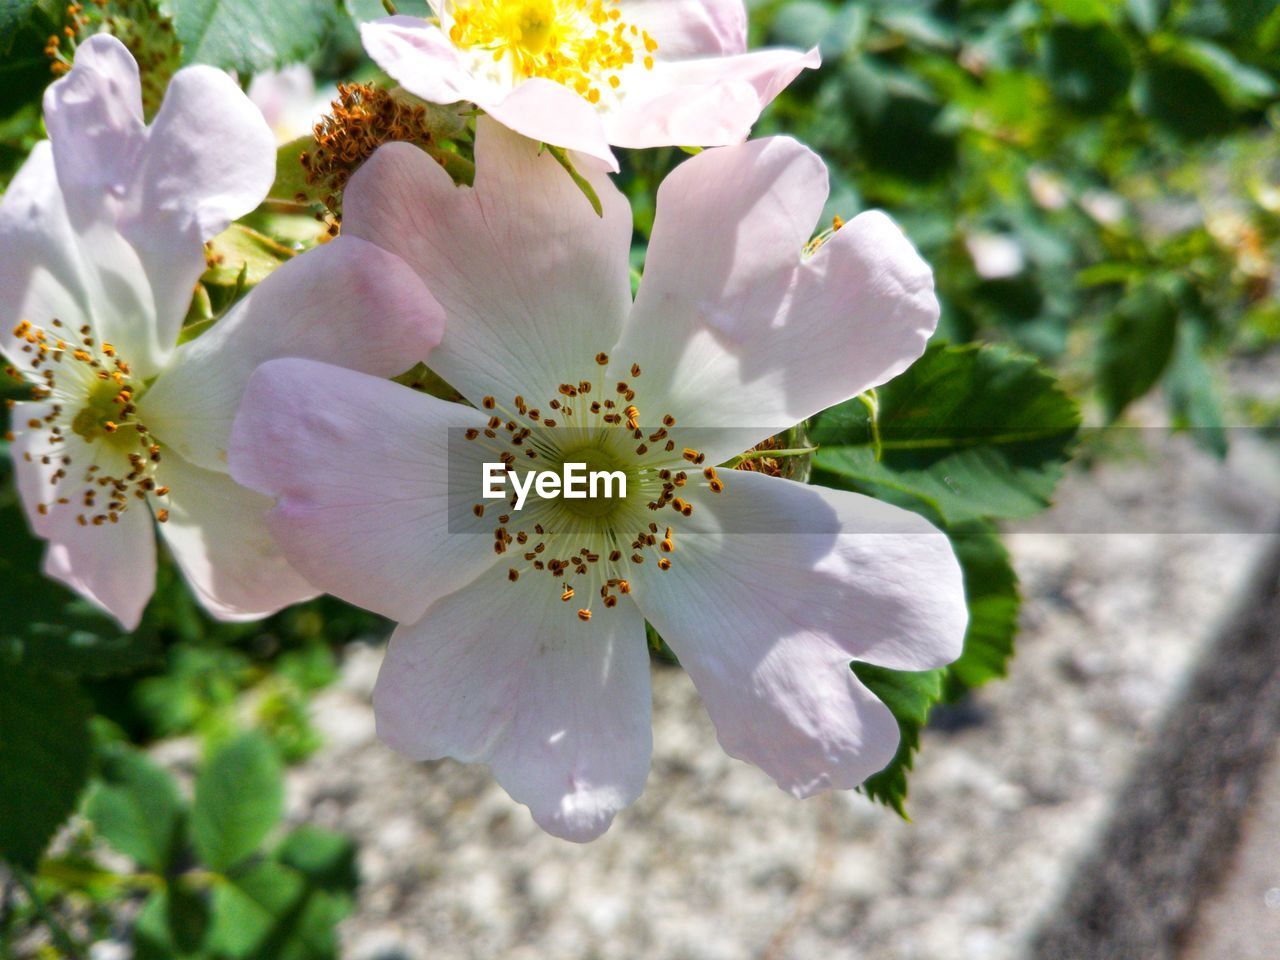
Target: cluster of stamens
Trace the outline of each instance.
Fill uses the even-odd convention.
[[[434,142],[425,107],[396,97],[386,90],[370,84],[348,83],[338,85],[338,98],[331,102],[331,112],[313,127],[315,150],[299,156],[307,184],[317,188],[321,201],[332,215],[329,234],[336,235],[341,217],[341,197],[347,183],[357,168],[385,143],[403,141],[429,148]],[[300,204],[308,201],[308,195],[300,192],[295,198]]]
[[[30,418],[24,425],[27,430],[43,433],[43,450],[25,450],[24,461],[54,468],[49,476],[50,498],[35,505],[38,513],[45,515],[57,507],[74,506],[80,526],[116,523],[133,501],[167,497],[168,488],[157,484],[155,477],[162,449],[137,416],[137,383],[128,364],[109,343],[98,343],[87,324],[74,331],[55,318],[49,332],[24,320],[12,330],[21,351],[29,356],[31,400],[50,403],[43,418]],[[78,470],[67,447],[68,431],[91,445],[104,444],[112,449],[119,467],[90,463],[79,472],[78,482],[72,475]],[[5,371],[13,379],[29,381],[12,366]],[[155,515],[160,522],[168,521],[168,510],[158,509]]]
[[[603,461],[628,476],[627,498],[610,501],[539,500],[516,513],[517,499],[504,500],[492,535],[495,554],[520,558],[508,571],[508,580],[514,583],[527,573],[544,573],[557,580],[562,602],[579,601],[578,619],[589,622],[596,598],[609,610],[632,591],[633,569],[652,559],[663,572],[673,567],[678,519],[691,517],[695,507],[686,497],[690,486],[720,493],[725,483],[700,450],[678,446],[671,432],[677,420],[669,414],[661,416],[659,427],[643,427],[634,381],[641,377],[641,367],[632,364],[629,381],[617,381],[612,388],[585,380],[559,384],[557,395],[537,407],[518,394],[508,406],[487,395],[480,406],[491,414],[485,426],[467,430],[464,438],[483,447],[510,472],[543,464],[561,464],[579,459]],[[483,518],[492,507],[480,501],[471,506],[474,517]],[[663,524],[649,516],[667,509],[676,515]],[[609,355],[600,352],[594,359],[601,368],[609,364]]]
[[[601,101],[604,84],[614,91],[621,85],[620,72],[631,64],[642,63],[645,69],[653,69],[657,43],[649,33],[622,20],[617,0],[457,0],[450,9],[449,37],[460,48],[489,50],[495,63],[507,62],[517,78],[544,77],[569,87],[594,104]]]

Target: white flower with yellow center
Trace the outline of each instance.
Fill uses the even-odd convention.
[[[818,67],[818,53],[773,48],[747,53],[747,16],[742,0],[430,0],[437,16],[431,21],[400,15],[363,25],[362,38],[371,57],[410,92],[432,102],[472,101],[505,126],[530,138],[593,156],[617,169],[610,145],[635,148],[669,145],[716,146],[743,141],[762,110],[802,69]]]
[[[907,671],[938,667],[959,655],[966,619],[961,573],[946,538],[916,515],[866,497],[716,466],[773,434],[898,374],[919,355],[939,316],[930,271],[887,216],[863,213],[807,254],[803,251],[827,196],[826,170],[814,153],[785,137],[707,151],[681,165],[661,186],[643,280],[633,304],[628,268],[632,219],[627,202],[602,172],[590,174],[605,211],[599,219],[538,146],[482,118],[477,131],[475,188],[461,188],[415,147],[383,146],[353,178],[344,198],[344,234],[374,242],[409,262],[443,307],[448,322],[431,366],[471,402],[454,404],[361,374],[303,360],[272,360],[253,374],[232,431],[231,470],[239,481],[278,501],[267,522],[284,552],[317,586],[399,620],[374,696],[380,735],[408,756],[484,762],[547,831],[576,841],[595,838],[643,788],[651,746],[646,619],[660,632],[699,687],[726,751],[759,766],[795,795],[857,785],[888,762],[899,743],[895,719],[848,668],[853,658]],[[533,470],[564,476],[568,464],[625,478],[627,492],[576,500],[539,491],[523,502],[510,490]],[[482,465],[507,465],[505,499],[483,497]]]
[[[108,610],[127,630],[135,627],[154,588],[156,556],[152,517],[203,605],[220,618],[239,619],[263,615],[317,592],[280,557],[261,521],[270,501],[235,484],[227,474],[226,437],[244,384],[257,364],[272,357],[310,356],[389,376],[413,365],[439,339],[440,311],[418,278],[399,259],[367,242],[347,237],[286,263],[198,340],[177,344],[195,285],[206,268],[204,242],[263,200],[275,174],[275,144],[265,121],[229,76],[208,67],[191,67],[176,74],[152,126],[144,124],[137,64],[118,39],[100,34],[79,45],[73,69],[45,94],[45,121],[51,140],[38,144],[0,201],[0,340],[9,375],[30,384],[31,399],[12,405],[10,447],[21,498],[35,534],[49,542],[44,570]]]

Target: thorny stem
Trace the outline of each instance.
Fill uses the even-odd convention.
[[[74,941],[54,915],[38,892],[32,879],[19,866],[11,864],[10,868],[13,876],[31,902],[37,913],[50,931],[52,939],[60,952],[69,960],[79,960],[84,956],[81,947]]]

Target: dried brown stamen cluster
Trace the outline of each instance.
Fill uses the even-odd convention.
[[[370,84],[349,83],[338,85],[338,98],[331,103],[332,111],[314,126],[315,149],[300,156],[308,184],[322,191],[321,201],[335,219],[329,231],[336,236],[341,217],[341,195],[352,174],[380,146],[386,143],[401,141],[427,146],[434,142],[425,107],[396,97],[386,90]],[[295,197],[301,204],[309,199],[304,193]]]
[[[24,320],[12,330],[28,359],[29,375],[25,377],[13,366],[5,371],[10,377],[31,383],[32,401],[49,405],[43,417],[31,417],[23,426],[44,439],[43,449],[24,449],[23,460],[52,468],[48,476],[50,498],[36,505],[37,513],[47,516],[53,508],[75,505],[77,523],[83,526],[116,523],[133,501],[167,497],[168,488],[158,485],[154,476],[161,459],[161,448],[137,416],[138,384],[127,361],[108,343],[98,343],[87,325],[73,331],[55,318],[49,332]],[[70,436],[76,436],[92,452],[89,463],[79,470],[68,445]],[[157,509],[157,520],[167,522],[168,510]]]

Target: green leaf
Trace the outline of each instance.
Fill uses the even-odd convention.
[[[0,0],[0,54],[7,55],[19,29],[27,24],[33,15],[37,7],[37,0]]]
[[[1280,6],[1277,0],[1221,0],[1233,27],[1240,35],[1247,36],[1260,27]]]
[[[209,935],[209,946],[212,951],[235,958],[242,958],[254,955],[283,920],[300,907],[306,894],[306,882],[296,870],[271,861],[264,861],[214,890],[213,907],[214,920]]]
[[[316,142],[313,136],[303,136],[280,146],[277,151],[275,179],[269,193],[271,199],[293,203],[321,203],[323,198],[317,187],[307,181],[307,172],[301,161],[303,154],[313,153],[316,147]]]
[[[1199,70],[1167,57],[1154,59],[1138,72],[1132,92],[1133,103],[1139,112],[1178,136],[1190,140],[1224,134],[1232,128],[1234,122],[1231,108],[1214,84]]]
[[[266,236],[242,224],[232,224],[229,228],[209,241],[209,255],[213,263],[200,280],[207,285],[237,287],[243,282],[243,288],[248,289],[260,283],[284,262],[294,256],[292,251]]]
[[[1080,422],[1077,408],[1049,373],[1034,360],[997,346],[954,347],[935,344],[907,371],[878,390],[881,457],[877,459],[866,406],[856,398],[819,415],[810,426],[810,437],[820,448],[814,459],[814,481],[903,501],[902,497],[923,501],[950,524],[990,517],[1020,517],[1034,514],[1047,505]]]
[[[55,674],[7,663],[0,656],[0,857],[33,871],[55,831],[72,812],[89,775],[91,749],[89,705],[73,682]]]
[[[1128,90],[1133,71],[1129,53],[1120,35],[1109,27],[1099,25],[1087,26],[1060,25],[1050,29],[1044,39],[1042,53],[1043,67],[1055,97],[1086,113],[1101,113]]]
[[[221,746],[207,761],[197,776],[192,823],[192,837],[197,851],[205,864],[217,871],[229,870],[256,852],[269,832],[278,824],[283,814],[284,792],[282,767],[276,749],[262,733],[250,732],[239,736]]]
[[[905,805],[908,791],[907,776],[913,765],[915,752],[918,748],[920,732],[927,720],[929,711],[942,695],[943,670],[916,672],[895,671],[855,661],[852,668],[857,677],[890,709],[899,726],[901,739],[897,753],[888,766],[865,781],[861,789],[867,796],[894,809],[901,816],[906,818]]]
[[[1172,356],[1177,332],[1177,312],[1174,300],[1160,282],[1151,280],[1139,284],[1126,293],[1109,318],[1097,349],[1098,386],[1109,421],[1115,421],[1131,402],[1147,393],[1163,374]]]
[[[184,805],[172,776],[140,752],[121,745],[110,745],[104,750],[99,780],[86,802],[85,814],[99,834],[113,847],[153,872],[165,872],[174,861],[181,847]]]
[[[1272,77],[1262,70],[1248,66],[1238,60],[1225,48],[1212,42],[1195,38],[1178,38],[1172,42],[1172,49],[1180,62],[1196,70],[1211,83],[1226,102],[1236,109],[1242,110],[1261,105],[1280,91]]]
[[[170,7],[177,35],[184,48],[184,62],[208,64],[245,73],[251,73],[305,60],[321,47],[336,23],[337,5],[331,0],[272,0],[268,3],[257,0],[170,0]]]
[[[1203,352],[1203,335],[1201,325],[1194,323],[1180,324],[1174,355],[1165,378],[1164,384],[1174,428],[1190,431],[1197,445],[1221,459],[1227,455],[1228,443],[1221,402],[1212,371],[1206,361]]]
[[[343,0],[343,4],[351,18],[357,25],[386,17],[388,13],[382,0]],[[416,16],[424,18],[435,16],[427,0],[396,0],[395,5],[398,15]]]
[[[210,902],[202,892],[192,888],[180,879],[152,893],[143,906],[134,925],[134,960],[178,960],[182,958],[203,958],[211,956],[202,950],[211,924]]]
[[[1014,649],[1021,600],[1017,577],[1007,551],[990,525],[971,525],[948,532],[962,569],[969,620],[961,656],[946,668],[945,698],[953,702],[967,691],[1006,674]]]
[[[353,839],[345,835],[305,824],[288,835],[276,853],[280,862],[299,871],[313,888],[346,893],[354,891],[358,884],[356,858],[357,850]]]
[[[248,960],[326,960],[337,956],[336,924],[351,910],[350,896],[331,894],[310,884],[305,876],[291,867],[269,859],[233,877],[229,883],[219,886],[214,893],[214,920],[208,939],[208,949],[217,956]]]

